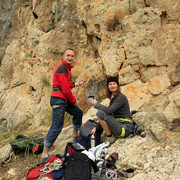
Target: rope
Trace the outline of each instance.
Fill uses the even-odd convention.
[[[36,159],[32,162],[31,163],[29,159],[30,153],[29,154],[30,150],[30,147],[28,146],[25,151],[25,158],[27,162],[27,164],[31,167],[33,167],[39,163],[40,159],[40,155],[35,155],[33,150],[32,153],[33,151],[33,157]]]
[[[38,165],[38,163],[40,159],[40,155],[35,155],[33,150],[32,149],[33,157],[36,159],[32,162],[31,163],[29,159],[30,153],[30,146],[31,145],[27,144],[25,152],[25,158],[27,162],[27,163],[30,167],[34,167],[37,163]],[[40,138],[36,136],[34,138],[30,139],[29,143],[32,144],[33,144],[33,148],[34,150],[34,146],[38,144],[42,144],[43,140],[43,138]]]
[[[10,162],[13,156],[16,158],[15,154],[12,150],[12,153],[11,151],[8,158],[6,159],[4,159],[8,156],[6,156],[7,152],[10,152],[8,150],[11,148],[8,148],[6,152],[4,158],[3,156],[3,160],[2,163],[6,163]]]
[[[18,138],[20,139],[15,139],[10,142],[11,145],[15,145],[21,148],[23,148],[25,146],[29,146],[29,144],[35,145],[38,144],[42,144],[43,142],[43,138],[38,138],[40,137],[36,136],[32,138],[31,139],[26,137]]]
[[[78,86],[75,98],[77,98],[78,93],[79,89],[80,86]]]
[[[82,83],[82,87],[83,86],[86,97],[88,97],[89,93],[88,95],[88,91],[84,85]],[[89,109],[92,107],[90,103],[89,105],[89,102],[87,102],[88,106],[88,110]]]
[[[80,86],[77,87],[77,91],[75,97],[76,99],[78,94],[79,88]],[[66,118],[68,114],[69,113],[65,112],[65,116],[64,119],[66,119]],[[68,118],[68,120],[69,120],[69,119]]]
[[[7,154],[10,150],[10,147],[12,150],[12,145],[18,146],[20,149],[25,147],[25,158],[27,162],[27,164],[31,167],[33,167],[38,164],[38,163],[40,159],[40,155],[35,155],[33,150],[35,145],[40,144],[38,145],[42,145],[42,144],[44,140],[43,138],[38,138],[40,137],[36,136],[32,138],[31,139],[26,137],[27,136],[22,136],[22,138],[12,140],[10,143],[11,146],[7,149],[4,157],[3,158],[3,163],[7,163],[10,162],[13,156],[16,158],[15,152],[11,150],[11,151],[8,158],[6,159],[8,160],[5,159]],[[32,148],[33,157],[36,159],[32,162],[31,163],[29,159],[30,153],[30,145],[34,146]]]

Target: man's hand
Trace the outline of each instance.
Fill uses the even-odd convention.
[[[80,80],[76,82],[75,81],[75,86],[81,86],[83,82],[84,81]]]
[[[79,101],[76,100],[76,103],[73,105],[79,106]]]

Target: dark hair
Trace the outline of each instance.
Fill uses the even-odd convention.
[[[63,54],[65,54],[66,51],[69,50],[73,51],[75,54],[75,52],[72,48],[69,48],[65,49],[65,50]]]
[[[110,88],[107,88],[106,93],[107,98],[111,99],[112,95],[112,92],[108,89]],[[116,98],[120,93],[121,95],[121,90],[119,86],[118,87],[118,88],[114,95]]]

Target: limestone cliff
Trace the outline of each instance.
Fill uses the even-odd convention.
[[[145,0],[98,1],[72,0],[74,1],[46,0],[38,1],[36,9],[39,18],[35,20],[32,14],[32,5],[30,1],[24,0],[7,1],[1,1],[1,37],[0,41],[1,45],[1,69],[0,74],[1,78],[0,95],[1,104],[0,112],[1,126],[5,128],[27,119],[35,125],[38,125],[49,116],[50,112],[49,99],[52,89],[52,75],[54,67],[60,62],[64,49],[68,47],[74,48],[77,52],[76,63],[72,73],[79,79],[84,80],[84,86],[74,91],[81,103],[81,107],[85,112],[87,109],[86,96],[90,93],[96,95],[101,101],[104,97],[106,77],[110,75],[118,75],[123,92],[127,95],[130,101],[131,109],[139,110],[148,109],[164,112],[170,121],[174,118],[179,117],[179,89],[178,85],[180,80],[179,68],[180,56],[180,12],[180,5],[179,1],[162,0],[144,1]]]
[[[59,64],[64,50],[69,47],[73,48],[77,52],[75,65],[71,73],[79,80],[81,79],[85,82],[82,87],[73,89],[74,94],[80,102],[81,107],[85,112],[89,109],[86,100],[88,94],[94,94],[100,102],[105,98],[106,78],[111,75],[119,76],[119,82],[123,92],[129,99],[131,110],[135,110],[148,113],[162,113],[168,123],[174,119],[180,117],[180,10],[180,1],[176,0],[93,0],[89,1],[83,0],[39,0],[36,7],[36,11],[39,19],[35,19],[32,14],[32,2],[28,0],[1,0],[0,5],[0,76],[0,132],[6,131],[11,127],[23,122],[27,121],[30,127],[41,129],[45,128],[51,113],[49,101],[52,90],[52,76],[55,66]],[[147,162],[146,166],[150,166]]]

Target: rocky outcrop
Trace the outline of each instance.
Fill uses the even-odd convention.
[[[132,179],[136,180],[143,179],[178,179],[180,174],[178,169],[179,169],[180,156],[179,145],[179,136],[178,132],[169,132],[169,124],[167,119],[165,115],[161,113],[151,112],[138,112],[132,116],[135,121],[136,121],[139,126],[139,129],[144,129],[146,133],[145,138],[138,136],[123,138],[118,139],[117,141],[108,148],[108,152],[105,157],[107,157],[114,152],[118,153],[119,158],[116,162],[117,169],[122,169],[133,168],[135,171],[134,177]],[[63,129],[62,133],[58,138],[51,152],[57,154],[64,154],[65,147],[68,142],[72,141],[72,126]],[[83,120],[84,124],[88,119],[96,119],[96,114],[97,110],[91,107],[85,115],[84,114]],[[5,158],[11,151],[8,145],[1,149],[0,154],[0,158]],[[17,167],[11,169],[17,172],[12,175],[8,170],[7,174],[11,177],[18,177],[18,171]],[[110,102],[107,99],[100,103],[106,105]]]
[[[178,179],[179,175],[179,164],[180,160],[179,156],[180,154],[179,147],[179,136],[178,132],[170,132],[167,118],[162,113],[150,112],[138,112],[132,117],[137,123],[140,129],[144,129],[147,135],[143,138],[139,136],[123,138],[118,139],[117,141],[108,148],[108,154],[105,156],[108,157],[111,153],[116,152],[119,154],[119,158],[116,163],[117,169],[122,169],[133,168],[135,171],[135,175],[132,179],[136,180],[143,179]],[[62,132],[63,135],[59,136],[57,141],[54,153],[63,153],[66,142],[72,138],[72,127],[69,127]],[[83,120],[85,122],[89,119],[96,119],[96,114],[97,110],[92,107],[88,112],[84,115]],[[105,105],[109,104],[107,99],[101,103]]]
[[[72,71],[75,79],[84,81],[83,86],[72,91],[80,102],[80,106],[85,113],[90,107],[86,101],[88,95],[94,95],[100,101],[105,98],[106,78],[111,75],[118,76],[122,92],[128,97],[131,110],[136,110],[141,113],[138,119],[143,119],[142,125],[146,122],[146,118],[152,121],[147,139],[155,145],[153,146],[145,140],[136,138],[136,143],[130,139],[121,141],[127,145],[121,145],[131,151],[131,143],[138,146],[137,157],[140,157],[140,149],[144,149],[150,154],[147,156],[143,155],[142,163],[138,162],[143,170],[137,177],[142,178],[148,172],[147,179],[151,176],[158,177],[159,172],[155,167],[159,167],[158,161],[163,161],[174,162],[169,166],[172,171],[176,173],[176,161],[173,153],[178,153],[173,145],[174,151],[168,144],[167,148],[161,148],[161,143],[164,138],[169,142],[172,137],[167,138],[164,134],[164,124],[167,120],[168,124],[175,119],[180,117],[180,73],[180,23],[180,2],[175,0],[132,0],[110,1],[104,2],[104,0],[79,1],[75,0],[71,1],[61,1],[57,0],[49,1],[38,1],[36,11],[38,15],[38,19],[34,19],[32,12],[32,2],[24,0],[7,0],[0,3],[0,13],[1,17],[0,22],[0,62],[0,133],[5,132],[18,125],[26,122],[29,128],[44,128],[51,117],[51,109],[49,104],[49,100],[52,89],[52,76],[55,66],[59,64],[64,50],[68,47],[74,48],[77,52],[75,65]],[[172,156],[160,158],[156,161],[149,162],[155,157],[151,154],[154,150],[159,154],[168,153],[172,152]],[[164,164],[161,170],[165,173],[168,166]],[[127,157],[125,149],[121,152],[119,148],[119,152],[124,153],[123,158]],[[126,160],[127,164],[134,160]],[[169,176],[170,179],[176,176]],[[144,146],[138,145],[145,143]],[[147,123],[145,127],[150,126]],[[161,121],[163,118],[163,125]]]
[[[14,14],[13,14],[15,10],[15,6],[14,1],[10,0],[6,1],[7,0],[2,0],[0,3],[1,8],[0,15],[1,19],[0,20],[0,43],[1,41],[0,47],[7,46],[7,45],[10,41],[10,39],[8,37],[9,33],[12,31],[11,22],[12,18]]]

